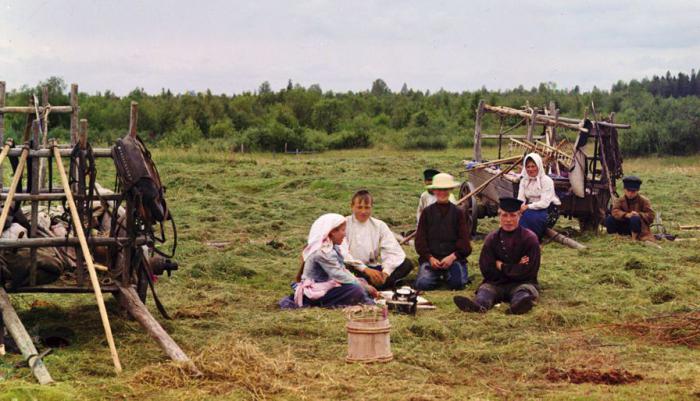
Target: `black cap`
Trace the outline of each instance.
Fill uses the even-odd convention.
[[[424,179],[425,180],[432,180],[434,176],[440,173],[441,172],[435,169],[427,169],[423,171]]]
[[[623,185],[625,189],[637,191],[639,190],[642,183],[642,181],[639,177],[633,176],[628,176],[623,178]]]
[[[503,197],[499,199],[499,208],[507,212],[514,212],[519,211],[523,203],[521,200],[515,198],[509,197]]]

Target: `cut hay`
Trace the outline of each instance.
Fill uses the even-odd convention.
[[[659,345],[682,345],[692,348],[700,347],[700,310],[695,311],[667,314],[645,319],[639,322],[629,322],[604,326],[615,330],[624,332]]]
[[[172,362],[148,366],[140,370],[132,379],[132,387],[141,389],[148,388],[147,393],[161,391],[165,389],[189,389],[211,395],[222,395],[237,391],[247,393],[252,399],[260,400],[281,392],[294,392],[292,376],[299,373],[289,353],[272,358],[266,355],[253,343],[229,337],[214,345],[207,348],[200,354],[193,358],[196,367],[201,371],[201,375],[194,375],[185,366]]]

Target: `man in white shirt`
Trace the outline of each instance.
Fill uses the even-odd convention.
[[[367,190],[360,190],[353,195],[351,202],[352,215],[346,217],[346,239],[340,247],[346,265],[354,270],[358,276],[363,277],[378,289],[391,289],[397,281],[407,276],[413,268],[412,262],[406,258],[405,253],[399,244],[394,235],[384,222],[371,216],[373,204],[373,198]]]

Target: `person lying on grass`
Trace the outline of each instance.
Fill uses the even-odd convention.
[[[464,212],[449,200],[451,190],[459,186],[450,174],[441,173],[434,176],[432,184],[425,187],[434,193],[437,199],[436,203],[429,206],[421,214],[417,229],[415,241],[415,248],[419,256],[420,265],[415,285],[416,290],[432,290],[437,288],[441,281],[445,281],[449,289],[460,290],[464,288],[468,282],[467,263],[466,258],[471,252],[469,229]]]
[[[530,153],[525,158],[518,191],[518,199],[522,201],[521,212],[520,226],[529,229],[535,233],[540,240],[543,236],[550,223],[549,219],[556,219],[556,207],[562,204],[555,193],[554,181],[547,175],[540,155],[536,153]],[[550,224],[554,224],[554,220]]]
[[[605,226],[609,234],[630,235],[633,240],[648,241],[656,241],[652,233],[650,227],[655,218],[655,213],[651,206],[650,201],[639,193],[642,182],[641,178],[634,176],[623,177],[624,196],[614,200],[612,206],[611,215],[607,216],[605,220]]]
[[[436,202],[437,199],[434,194],[432,190],[426,189],[421,195],[420,197],[416,215],[416,223],[418,223],[421,215],[424,209]],[[423,171],[424,181],[424,186],[428,186],[432,184],[433,177],[441,172],[435,169],[427,169]],[[449,200],[453,203],[457,204],[457,201],[452,193],[450,193]]]
[[[294,294],[281,300],[278,305],[282,308],[293,308],[309,306],[330,307],[338,307],[361,304],[374,304],[373,298],[378,296],[377,290],[362,279],[356,278],[350,271],[345,268],[339,247],[345,237],[346,227],[345,217],[338,214],[331,213],[320,216],[311,227],[307,244],[302,253],[303,264],[297,276],[297,282],[293,284]]]
[[[413,268],[413,263],[407,259],[405,253],[386,223],[372,216],[373,202],[373,197],[366,189],[355,192],[351,200],[352,215],[346,217],[346,239],[341,246],[341,250],[346,266],[350,266],[358,276],[364,278],[379,290],[391,289],[397,281],[407,276]]]
[[[500,198],[498,214],[500,228],[492,232],[486,237],[480,255],[479,264],[483,279],[482,284],[478,287],[475,300],[456,295],[453,299],[459,309],[466,312],[485,312],[496,303],[504,301],[511,303],[507,313],[520,314],[528,312],[533,306],[534,301],[539,297],[539,288],[537,277],[540,264],[540,248],[538,239],[532,231],[519,225],[521,214],[522,201],[514,198]]]

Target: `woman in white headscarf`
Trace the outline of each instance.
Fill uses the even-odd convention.
[[[321,216],[312,225],[309,234],[307,244],[302,253],[303,263],[302,268],[293,287],[295,291],[294,295],[283,299],[279,303],[282,308],[292,308],[306,306],[337,307],[360,304],[374,304],[372,297],[377,294],[376,290],[365,281],[354,276],[345,266],[339,247],[345,237],[346,223],[345,217],[339,214],[329,213]]]
[[[562,204],[556,195],[553,181],[546,173],[544,169],[542,160],[539,154],[535,153],[530,153],[525,157],[518,193],[518,199],[524,202],[521,208],[522,215],[520,219],[520,226],[531,230],[541,239],[546,231],[550,207]]]

